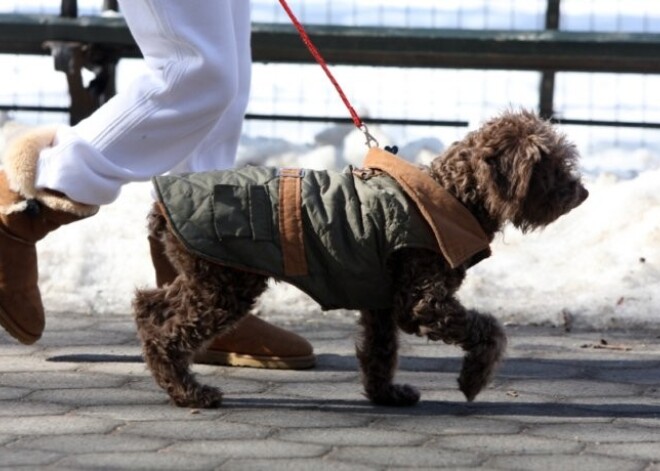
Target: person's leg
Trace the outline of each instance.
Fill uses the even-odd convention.
[[[206,349],[196,355],[194,362],[227,366],[243,366],[279,369],[300,369],[312,367],[315,363],[313,349],[309,342],[302,337],[273,325],[249,313],[241,321],[230,333],[214,339]],[[185,161],[176,166],[170,173],[198,172],[231,168],[234,164],[240,138],[243,120],[249,96],[251,74],[250,23],[249,1],[235,0],[232,4],[233,20],[238,62],[238,89],[235,99],[220,117],[210,132]],[[152,260],[155,268],[157,285],[161,287],[172,282],[176,276],[176,272],[163,252],[163,246],[160,240],[149,236]]]
[[[215,1],[191,0],[184,2],[176,0],[120,1],[121,9],[148,66],[148,72],[74,128],[59,128],[54,146],[41,152],[36,186],[60,191],[76,201],[91,204],[106,204],[114,200],[123,184],[133,181],[143,181],[168,171],[191,155],[227,111],[234,108],[239,88],[239,69],[233,10],[238,2],[230,0]]]
[[[201,143],[213,128],[214,141],[223,141],[226,149],[218,159],[225,166],[232,165],[247,97],[245,77],[239,80],[239,71],[248,70],[249,54],[244,53],[249,46],[249,2],[245,0],[220,0],[212,2],[201,0],[145,0],[120,2],[124,15],[145,58],[150,71],[75,128],[43,129],[19,139],[4,158],[4,170],[0,172],[0,325],[22,343],[32,343],[39,339],[44,327],[43,308],[37,283],[38,273],[35,244],[49,232],[64,224],[94,214],[100,205],[114,201],[122,185],[131,181],[144,180],[171,169],[189,156],[199,155],[189,162],[205,162],[211,154],[202,151]],[[236,42],[239,29],[244,50],[239,64]],[[231,138],[219,139],[223,132],[228,132]]]
[[[231,4],[233,19],[236,54],[237,89],[233,100],[220,116],[211,130],[187,158],[172,169],[171,173],[199,172],[232,168],[235,161],[250,92],[252,68],[250,14],[250,2],[243,0],[233,0]]]
[[[238,89],[238,61],[232,11],[234,0],[190,0],[183,2],[176,0],[125,0],[121,5],[125,18],[145,58],[149,72],[74,128],[41,129],[17,140],[7,151],[0,177],[0,324],[22,343],[32,343],[40,337],[44,327],[43,308],[37,283],[38,271],[35,243],[62,224],[93,214],[100,204],[110,203],[116,198],[122,185],[132,181],[146,180],[170,169],[190,155],[235,100]]]

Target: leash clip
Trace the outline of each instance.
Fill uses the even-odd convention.
[[[379,147],[379,143],[377,139],[370,133],[368,128],[366,124],[362,122],[358,128],[358,129],[363,132],[364,136],[366,137],[366,141],[365,144],[370,148],[374,147],[378,148]]]

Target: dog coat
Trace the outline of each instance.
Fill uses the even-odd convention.
[[[383,309],[391,307],[393,288],[392,278],[387,268],[387,260],[394,251],[404,248],[420,248],[440,253],[453,268],[466,264],[471,265],[490,255],[489,241],[478,223],[465,207],[432,179],[411,164],[383,150],[370,149],[362,169],[349,168],[343,172],[253,167],[231,170],[156,177],[154,181],[160,208],[174,233],[188,251],[212,262],[274,277],[297,286],[318,302],[323,309]]]

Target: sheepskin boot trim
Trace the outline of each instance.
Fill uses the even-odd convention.
[[[28,132],[20,136],[10,143],[3,158],[3,164],[9,189],[21,196],[10,204],[0,201],[0,213],[7,214],[26,211],[30,205],[34,205],[35,201],[48,208],[73,215],[79,218],[92,216],[99,210],[98,206],[79,203],[68,198],[61,193],[45,189],[37,189],[35,184],[38,160],[42,150],[52,145],[56,132],[56,127],[43,127]]]
[[[290,369],[294,370],[312,368],[315,364],[315,357],[312,346],[307,340],[292,332],[285,330],[267,322],[249,313],[234,328],[231,332],[215,338],[206,350],[197,353],[194,359],[195,363],[225,366],[234,366],[276,369]],[[176,277],[177,273],[164,252],[164,246],[159,239],[149,236],[150,251],[156,276],[156,282],[159,287],[172,282]]]
[[[386,173],[396,180],[405,192],[415,204],[431,229],[436,239],[440,250],[453,269],[466,263],[472,265],[490,255],[489,240],[476,218],[456,199],[434,180],[412,164],[384,150],[377,148],[370,148],[364,162],[364,167],[380,170]]]

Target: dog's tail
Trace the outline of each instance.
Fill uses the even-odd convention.
[[[470,311],[472,326],[468,329],[469,337],[461,346],[466,352],[462,368],[458,381],[460,390],[464,393],[468,401],[472,401],[477,395],[491,380],[505,353],[507,342],[506,335],[499,321],[489,314],[482,314],[475,311]]]

